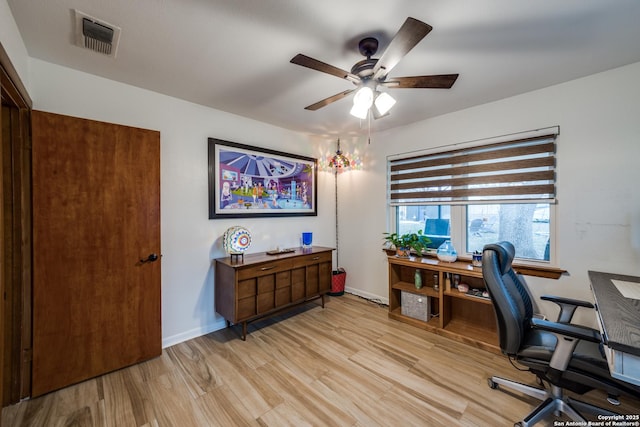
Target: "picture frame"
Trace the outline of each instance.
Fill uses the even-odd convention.
[[[318,168],[317,159],[309,157],[212,138],[208,138],[209,219],[258,217],[317,216],[317,178]]]

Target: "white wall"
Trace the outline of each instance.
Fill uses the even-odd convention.
[[[340,259],[348,274],[348,289],[387,301],[387,268],[381,248],[381,234],[387,228],[387,210],[385,204],[386,156],[398,153],[557,125],[562,129],[557,141],[557,259],[559,267],[567,270],[568,274],[557,280],[527,277],[526,281],[535,295],[549,293],[591,300],[587,271],[592,270],[640,275],[640,121],[638,117],[640,98],[640,62],[631,65],[507,99],[449,114],[375,135],[367,149],[366,169],[349,176],[349,186],[340,187],[340,192],[349,192],[341,201],[341,223],[349,224],[348,237],[340,240]],[[583,313],[576,320],[591,325],[595,324],[592,313]],[[555,316],[555,305],[545,302],[540,308],[543,313]]]
[[[26,88],[29,88],[28,71],[28,54],[25,46],[18,29],[13,16],[6,0],[0,0],[0,42],[10,59],[14,68],[15,68]]]
[[[314,245],[334,247],[333,211],[333,177],[327,173],[319,173],[319,215],[315,217],[302,217],[208,220],[207,172],[207,137],[213,137],[303,155],[317,157],[317,146],[304,135],[112,81],[38,60],[31,59],[31,96],[34,100],[34,109],[85,118],[156,130],[161,132],[161,222],[162,244],[162,313],[163,347],[224,327],[224,322],[214,311],[214,284],[210,259],[225,256],[221,246],[220,237],[227,228],[233,225],[243,225],[251,231],[253,238],[249,253],[281,247],[298,246],[301,231],[314,232]]]

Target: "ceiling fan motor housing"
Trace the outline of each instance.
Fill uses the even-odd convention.
[[[374,58],[368,58],[363,60],[356,63],[351,69],[351,73],[356,75],[363,79],[363,80],[369,78],[373,75],[373,69],[378,60]]]
[[[373,37],[365,37],[358,43],[359,52],[367,58],[358,62],[351,68],[351,73],[358,76],[363,79],[370,78],[373,74],[373,69],[378,60],[378,59],[370,58],[377,52],[379,44],[377,39]]]

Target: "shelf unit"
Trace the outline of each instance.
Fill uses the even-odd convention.
[[[484,290],[481,268],[472,266],[469,262],[461,261],[450,263],[439,261],[429,258],[402,258],[388,255],[389,275],[389,318],[397,320],[464,343],[500,354],[494,308],[489,298],[469,295],[459,291],[455,286],[454,277],[458,276],[459,282],[467,284],[470,289]],[[407,292],[429,298],[428,302],[431,316],[426,322],[402,313],[402,292]],[[419,289],[415,288],[414,280],[416,269],[421,272],[423,286]],[[434,289],[434,274],[437,278],[439,286],[437,290]]]

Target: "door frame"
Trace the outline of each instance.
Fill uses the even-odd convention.
[[[9,107],[0,111],[0,120],[1,124],[10,123],[9,130],[0,133],[0,184],[0,242],[10,239],[10,251],[5,251],[4,243],[0,246],[0,344],[0,403],[2,407],[17,402],[31,394],[31,344],[32,240],[31,216],[32,212],[31,187],[31,137],[30,137],[32,101],[28,93],[2,44],[0,42],[0,92],[3,106]],[[11,168],[5,171],[3,165],[6,155]],[[3,112],[10,117],[2,117]]]

